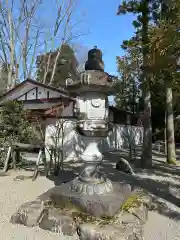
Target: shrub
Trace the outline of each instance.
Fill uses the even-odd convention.
[[[0,116],[0,145],[6,149],[10,146],[16,142],[26,143],[30,143],[34,142],[37,137],[37,134],[32,123],[28,121],[28,117],[29,111],[25,110],[23,105],[21,102],[15,101],[7,101],[3,106],[1,109]],[[3,152],[1,150],[0,155],[0,163],[4,162],[5,155],[7,154],[7,150]]]

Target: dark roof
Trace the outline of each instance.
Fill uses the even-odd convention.
[[[16,90],[20,87],[24,85],[28,82],[29,82],[36,85],[46,88],[51,89],[49,90],[55,91],[60,93],[65,94],[68,96],[66,97],[71,97],[68,95],[70,95],[68,91],[62,86],[59,86],[63,89],[62,90],[48,85],[42,83],[31,79],[26,79],[26,80],[22,82],[16,86],[5,93],[0,97],[0,99],[7,95],[15,90]]]
[[[114,112],[121,113],[119,114],[125,113],[126,114],[133,115],[133,113],[126,111],[115,106],[109,106],[110,107],[108,108]]]
[[[127,115],[131,116],[131,125],[136,125],[138,121],[139,116],[132,113],[119,108],[115,106],[109,106],[109,110],[113,113],[113,122],[117,124],[127,124]]]

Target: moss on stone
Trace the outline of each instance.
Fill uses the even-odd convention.
[[[171,159],[167,161],[168,164],[177,165],[176,159]]]
[[[102,227],[105,225],[112,224],[117,221],[122,212],[126,211],[130,212],[131,210],[132,209],[140,207],[140,206],[143,202],[143,194],[141,193],[134,193],[126,200],[122,206],[120,206],[119,210],[115,215],[111,217],[109,216],[105,216],[97,217],[92,215],[88,213],[83,211],[83,209],[82,209],[73,203],[72,203],[71,199],[64,201],[62,200],[60,205],[52,205],[61,212],[61,214],[69,216],[73,218],[76,222],[80,224],[85,223],[94,223]]]
[[[72,203],[71,199],[66,200],[68,199],[64,200],[62,200],[60,204],[56,205],[56,204],[53,206],[63,212],[67,212],[71,210],[72,211],[77,212],[81,212],[82,210],[81,208],[76,205]]]
[[[97,217],[92,215],[88,213],[83,211],[83,209],[72,203],[71,199],[64,201],[62,199],[61,204],[55,205],[51,204],[53,203],[49,203],[50,208],[51,207],[54,207],[59,210],[61,214],[72,217],[75,221],[81,224],[84,223],[94,223],[100,226],[103,226],[111,223],[115,221],[115,216],[111,217],[107,216]]]
[[[140,207],[140,206],[142,203],[142,194],[138,193],[134,194],[132,194],[124,203],[121,207],[121,210],[126,211],[130,211],[131,209]]]

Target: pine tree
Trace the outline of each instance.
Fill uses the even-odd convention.
[[[176,158],[175,147],[174,127],[173,100],[173,84],[177,84],[177,79],[176,77],[178,73],[179,68],[178,63],[180,55],[180,35],[179,31],[180,11],[180,2],[177,0],[171,0],[168,4],[164,1],[162,1],[161,6],[161,11],[157,23],[158,23],[152,34],[153,35],[152,40],[152,48],[154,48],[155,54],[155,59],[156,69],[158,65],[159,70],[163,76],[165,88],[166,96],[166,114],[167,148],[167,163],[175,163]]]
[[[171,0],[168,4],[164,1],[156,0],[146,1],[140,0],[142,1],[131,1],[123,2],[119,9],[121,13],[132,12],[137,14],[137,21],[133,22],[137,30],[135,37],[130,41],[126,41],[126,46],[133,46],[141,48],[142,61],[141,76],[144,101],[144,110],[146,110],[144,116],[144,139],[142,160],[142,164],[149,165],[151,157],[150,150],[151,146],[150,139],[151,131],[150,120],[151,106],[150,102],[152,102],[152,106],[157,109],[158,105],[161,110],[159,113],[164,111],[164,100],[166,99],[166,113],[167,118],[166,122],[167,126],[167,162],[174,162],[176,158],[175,151],[174,131],[173,108],[173,102],[175,102],[176,111],[180,110],[177,103],[180,96],[178,95],[179,83],[179,71],[180,43],[179,23],[180,21],[180,2],[177,0]],[[175,100],[172,98],[175,92]],[[141,62],[141,55],[138,60]],[[164,93],[166,93],[166,97],[165,97]]]
[[[141,76],[141,83],[144,102],[143,127],[144,127],[143,142],[143,147],[142,152],[141,163],[142,167],[147,166],[152,166],[152,137],[151,114],[151,99],[150,84],[152,76],[150,69],[149,62],[149,40],[148,35],[149,29],[149,25],[151,14],[151,9],[152,5],[150,5],[150,0],[145,0],[137,1],[132,0],[128,1],[125,1],[119,6],[118,15],[123,14],[130,12],[137,15],[137,20],[132,23],[136,29],[136,33],[135,38],[126,43],[129,45],[135,44],[139,45],[141,52],[142,57]]]
[[[129,49],[125,56],[121,57],[117,57],[118,73],[119,71],[120,77],[120,81],[117,82],[117,93],[115,98],[116,102],[116,105],[127,112],[130,112],[137,115],[139,112],[139,104],[140,96],[141,92],[139,86],[140,85],[139,78],[139,73],[138,60],[139,60],[137,55],[136,52],[137,52],[135,48],[133,49]]]

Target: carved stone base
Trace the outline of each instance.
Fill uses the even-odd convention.
[[[95,194],[98,195],[102,195],[107,194],[114,191],[113,186],[110,180],[109,179],[105,179],[101,178],[100,179],[94,178],[95,179],[91,178],[90,177],[89,181],[85,181],[87,180],[86,178],[84,181],[80,180],[82,179],[78,177],[73,180],[71,185],[70,186],[70,190],[76,192],[80,194],[85,195],[91,196]]]
[[[73,183],[72,181],[59,186],[55,187],[50,197],[52,201],[55,206],[60,206],[64,203],[68,203],[69,202],[82,210],[83,211],[88,213],[94,216],[100,217],[101,216],[114,216],[114,215],[120,208],[124,202],[128,197],[131,193],[131,189],[130,185],[111,182],[113,189],[114,190],[106,194],[100,195],[95,194],[91,195],[87,195],[81,194],[75,191],[71,191],[71,187]]]

